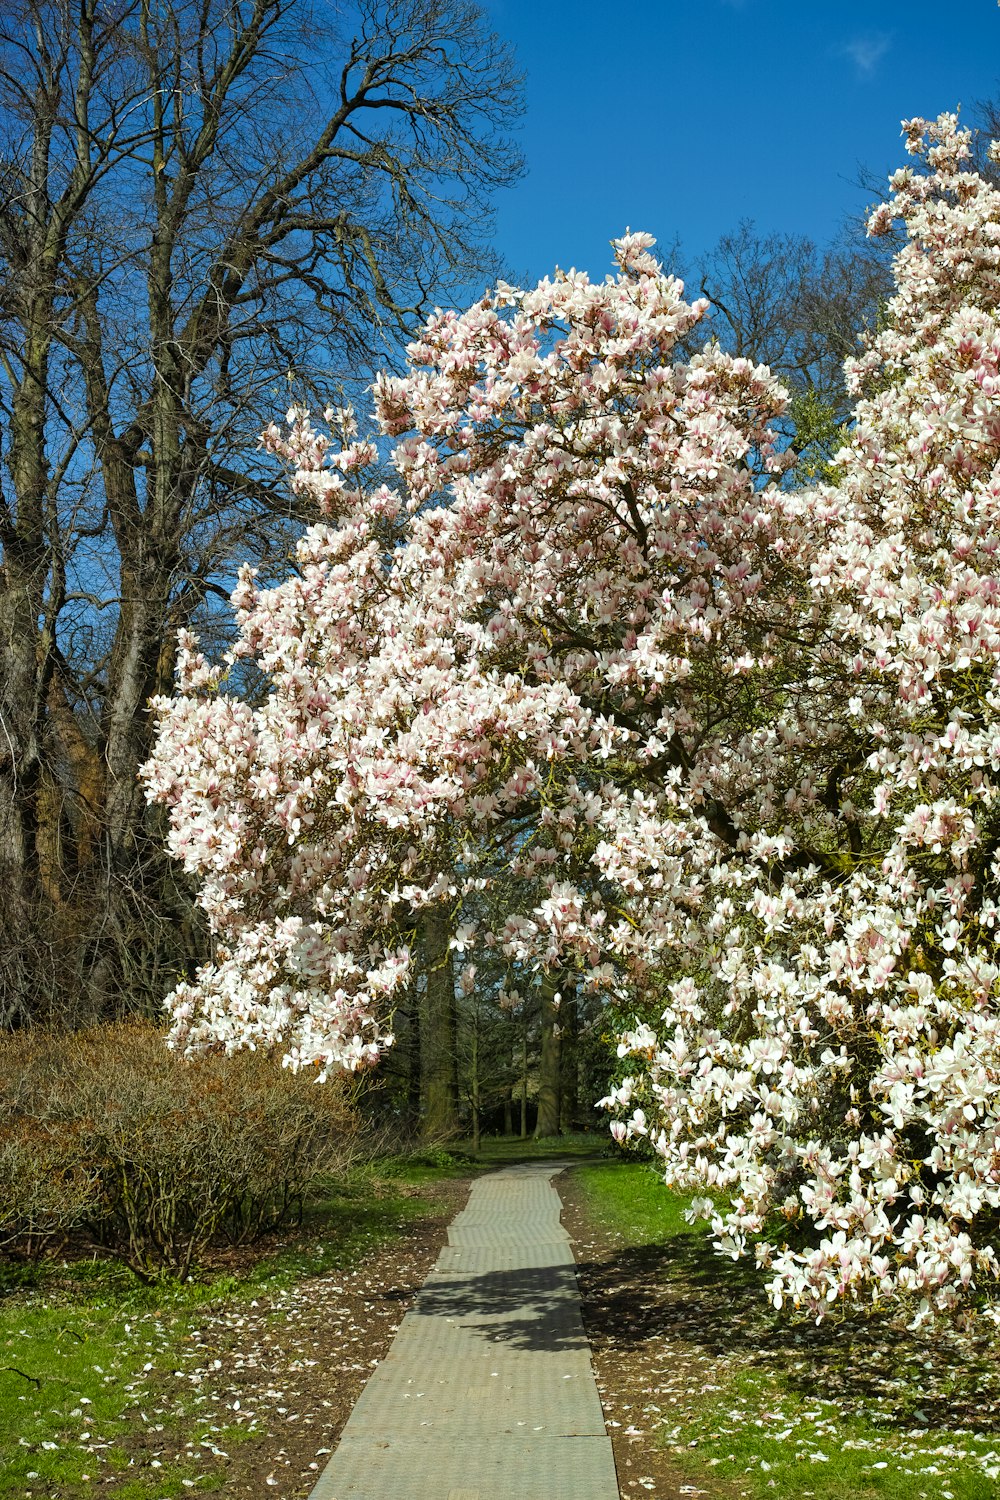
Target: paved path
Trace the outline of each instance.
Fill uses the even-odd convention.
[[[370,1378],[347,1423],[339,1444],[309,1500],[620,1500],[613,1457],[592,1370],[569,1239],[559,1223],[560,1202],[550,1179],[566,1164],[541,1162],[502,1169],[474,1183],[468,1205],[449,1228],[449,1241],[403,1321],[388,1354]]]

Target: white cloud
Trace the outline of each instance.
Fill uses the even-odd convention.
[[[868,77],[873,75],[879,63],[890,47],[891,37],[886,33],[860,35],[849,40],[840,49],[840,53],[852,60],[859,76]]]

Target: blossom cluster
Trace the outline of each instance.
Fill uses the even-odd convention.
[[[906,124],[921,170],[898,172],[872,232],[902,220],[906,236],[885,321],[848,368],[855,415],[832,482],[801,489],[776,433],[788,396],[770,372],[713,344],[683,359],[709,309],[663,271],[643,233],[615,241],[616,273],[600,283],[571,270],[526,291],[502,284],[463,313],[436,312],[409,350],[408,372],[375,381],[371,432],[360,438],[353,412],[327,414],[341,448],[296,408],[264,441],[290,463],[293,487],[325,516],[299,543],[294,576],[267,590],[246,570],[234,597],[240,635],[227,663],[212,667],[184,640],[176,698],[158,701],[158,746],[144,773],[149,796],[169,808],[171,849],[196,877],[216,941],[212,962],[170,998],[178,1045],[284,1045],[291,1065],[361,1066],[385,1047],[394,994],[407,981],[419,911],[501,883],[507,908],[456,933],[470,985],[481,954],[499,954],[517,975],[574,970],[581,985],[660,1021],[636,1025],[620,1042],[628,1073],[605,1101],[616,1139],[649,1141],[670,1184],[690,1191],[725,1254],[757,1255],[774,1301],[822,1315],[843,1300],[912,1303],[916,1320],[985,1303],[1000,1273],[1000,1028],[997,963],[1000,734],[1000,194],[970,169],[968,138],[951,116]],[[267,684],[256,707],[226,689],[225,672],[246,658]]]
[[[915,1322],[989,1303],[1000,1268],[1000,1025],[995,927],[998,896],[1000,709],[1000,194],[969,167],[969,137],[946,117],[905,122],[909,149],[925,168],[895,174],[892,200],[874,213],[872,234],[902,222],[907,240],[895,260],[896,291],[879,330],[846,371],[856,400],[848,443],[837,457],[837,482],[803,495],[813,552],[807,578],[823,624],[814,637],[815,613],[789,618],[803,645],[781,707],[760,729],[765,739],[798,747],[781,770],[759,742],[747,745],[747,764],[774,785],[768,818],[759,804],[748,834],[752,859],[716,866],[711,908],[698,922],[713,937],[668,985],[669,1001],[656,1035],[642,1027],[622,1039],[620,1053],[632,1070],[608,1101],[620,1137],[651,1136],[670,1182],[696,1192],[693,1214],[710,1218],[723,1251],[758,1256],[776,1307],[789,1302],[819,1317],[842,1301],[911,1303]]]
[[[655,795],[622,796],[619,773],[642,779],[674,730],[666,720],[630,728],[629,706],[684,669],[689,637],[703,637],[707,602],[721,623],[760,589],[748,559],[765,554],[771,521],[760,492],[784,470],[768,425],[786,399],[768,373],[710,347],[688,365],[671,364],[671,351],[705,313],[651,257],[649,236],[628,235],[615,246],[620,274],[597,285],[572,272],[525,293],[503,285],[464,314],[438,313],[410,351],[411,375],[375,382],[376,437],[392,440],[393,485],[364,482],[380,468],[379,443],[358,438],[353,414],[327,414],[346,442],[340,450],[296,408],[263,441],[291,465],[293,489],[327,516],[298,543],[294,576],[266,590],[246,568],[233,598],[240,636],[222,667],[209,667],[190,638],[181,641],[177,696],[154,703],[160,725],[155,753],[143,772],[148,795],[170,809],[169,848],[197,878],[216,942],[212,962],[169,998],[178,1045],[285,1045],[291,1065],[357,1066],[378,1056],[393,992],[407,980],[414,915],[426,904],[453,899],[456,837],[467,887],[515,817],[533,829],[509,860],[528,895],[504,926],[480,937],[518,962],[551,966],[573,951],[602,974],[604,928],[628,934],[594,898],[595,874],[567,879],[581,828],[598,841],[616,881],[663,831]],[[223,688],[226,670],[250,659],[268,684],[258,708]]]

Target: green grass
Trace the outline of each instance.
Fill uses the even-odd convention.
[[[96,1304],[74,1305],[60,1296],[54,1303],[40,1296],[0,1306],[0,1363],[9,1367],[0,1376],[0,1496],[85,1495],[99,1481],[128,1468],[128,1456],[122,1445],[135,1420],[131,1388],[145,1379],[144,1365],[160,1369],[180,1362],[190,1319],[183,1317],[125,1316],[108,1305],[105,1291]],[[153,1475],[130,1479],[127,1490],[112,1481],[104,1492],[140,1500],[170,1493]],[[180,1494],[186,1492],[185,1478],[198,1485],[198,1470],[186,1465],[173,1468],[170,1477]]]
[[[419,1193],[420,1186],[458,1171],[457,1167],[378,1162],[336,1186],[309,1207],[303,1229],[241,1274],[210,1274],[183,1284],[168,1280],[146,1287],[119,1264],[91,1259],[29,1268],[5,1267],[0,1278],[0,1368],[0,1425],[0,1498],[58,1497],[62,1500],[83,1500],[98,1485],[115,1500],[161,1500],[219,1488],[225,1477],[199,1469],[196,1458],[159,1471],[129,1467],[129,1437],[145,1426],[139,1411],[158,1382],[199,1358],[194,1337],[203,1311],[269,1295],[306,1277],[351,1267],[395,1237],[407,1222],[433,1210],[433,1204]],[[189,1405],[177,1401],[155,1421],[181,1424],[197,1439],[205,1419]]]
[[[658,1282],[670,1292],[665,1304],[644,1311],[648,1332],[661,1341],[659,1388],[650,1389],[646,1411],[630,1418],[654,1429],[688,1483],[713,1495],[778,1500],[815,1496],[830,1500],[990,1500],[1000,1495],[1000,1381],[997,1340],[975,1342],[947,1331],[923,1338],[885,1320],[831,1319],[820,1327],[778,1315],[766,1302],[753,1263],[735,1263],[714,1253],[708,1232],[683,1220],[685,1200],[667,1191],[650,1168],[632,1160],[580,1165],[575,1174],[584,1190],[590,1214],[621,1242],[607,1284]]]
[[[568,1133],[564,1135],[537,1139],[533,1137],[482,1137],[478,1153],[473,1153],[470,1141],[459,1142],[459,1149],[480,1166],[501,1166],[523,1161],[557,1158],[581,1158],[598,1157],[608,1149],[609,1137],[605,1131]]]
[[[457,1177],[468,1177],[482,1164],[460,1143],[448,1146],[418,1147],[403,1155],[380,1159],[367,1168],[365,1174],[377,1181],[387,1180],[399,1185],[418,1186]]]
[[[653,1170],[641,1163],[616,1156],[609,1160],[577,1167],[573,1176],[585,1189],[590,1213],[602,1223],[624,1237],[629,1245],[637,1247],[657,1245],[680,1236],[698,1235],[700,1231],[687,1223],[683,1215],[689,1200],[665,1190]]]

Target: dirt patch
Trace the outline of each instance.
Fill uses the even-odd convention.
[[[199,1480],[208,1488],[214,1478],[228,1500],[244,1497],[302,1500],[315,1484],[367,1379],[388,1350],[401,1319],[445,1243],[447,1226],[466,1201],[470,1183],[453,1179],[420,1191],[437,1202],[438,1213],[399,1224],[399,1236],[351,1271],[308,1278],[264,1301],[232,1304],[204,1317],[191,1337],[191,1356],[180,1371],[150,1371],[148,1388],[138,1396],[142,1425],[126,1443],[130,1472],[163,1469],[165,1479],[180,1461],[189,1473],[192,1458],[198,1458]],[[113,1485],[125,1477],[120,1473],[106,1481]]]
[[[689,1316],[682,1293],[664,1277],[660,1252],[629,1247],[624,1237],[595,1222],[586,1211],[586,1198],[571,1170],[555,1180],[563,1206],[562,1221],[572,1241],[582,1297],[584,1325],[590,1340],[597,1383],[614,1452],[622,1500],[649,1494],[660,1500],[711,1495],[721,1500],[735,1492],[720,1485],[709,1491],[691,1483],[655,1436],[656,1430],[688,1419],[705,1392],[712,1390],[713,1361],[692,1350],[684,1337]]]

